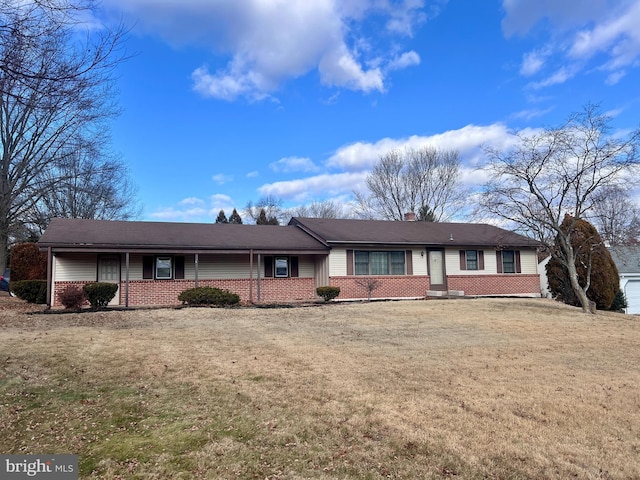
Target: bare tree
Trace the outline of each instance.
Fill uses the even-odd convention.
[[[447,221],[462,210],[467,195],[460,181],[460,162],[458,152],[427,147],[416,149],[393,150],[382,156],[371,172],[367,175],[366,184],[368,189],[367,193],[355,192],[360,217],[369,218],[382,218],[388,220],[403,220],[405,212],[430,211],[429,219],[436,221]]]
[[[591,222],[595,225],[606,244],[612,247],[624,245],[637,244],[640,240],[640,208],[637,203],[632,200],[629,189],[619,185],[604,188],[594,195],[594,206],[589,215]]]
[[[354,281],[359,286],[363,287],[367,293],[367,301],[371,301],[371,297],[373,292],[380,287],[381,283],[379,280],[371,277],[367,277],[363,278],[359,278]]]
[[[486,168],[492,177],[480,198],[480,208],[498,217],[511,222],[522,231],[540,240],[567,270],[572,287],[584,311],[594,313],[595,309],[587,297],[585,286],[580,285],[576,268],[577,253],[572,246],[571,239],[577,222],[593,211],[599,194],[608,188],[621,186],[633,179],[639,164],[640,129],[625,136],[611,135],[610,119],[601,113],[599,107],[589,104],[581,111],[570,116],[566,123],[557,128],[548,128],[540,133],[528,135],[519,132],[519,144],[506,152],[488,148],[485,152],[490,160]],[[566,213],[572,217],[571,221],[563,225]]]
[[[314,201],[307,205],[302,205],[290,210],[285,211],[291,217],[295,216],[299,217],[316,218],[342,218],[342,206],[333,200],[326,200],[324,201]]]
[[[88,152],[77,151],[65,157],[57,167],[43,172],[43,182],[52,186],[24,217],[22,222],[37,236],[41,235],[48,225],[50,219],[56,217],[112,220],[116,219],[123,220],[135,218],[141,213],[136,197],[136,189],[130,180],[127,168],[122,162],[114,158],[95,158],[87,156]]]
[[[23,228],[23,224],[39,202],[53,191],[58,183],[69,178],[58,176],[70,159],[87,151],[99,152],[103,145],[103,133],[108,130],[106,122],[119,112],[114,101],[112,70],[123,58],[120,49],[125,33],[121,28],[115,31],[87,29],[86,39],[80,42],[81,14],[90,12],[93,4],[91,0],[74,3],[70,0],[40,0],[33,2],[16,2],[9,0],[0,0],[0,268],[6,267],[6,253],[11,234]]]
[[[268,224],[273,224],[274,220],[281,224],[285,215],[282,208],[283,200],[273,196],[269,195],[258,200],[255,204],[250,200],[245,207],[245,216],[251,218],[256,224],[261,217],[261,212],[264,211],[264,215]]]

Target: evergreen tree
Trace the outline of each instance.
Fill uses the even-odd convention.
[[[232,213],[229,218],[229,223],[232,224],[243,224],[242,219],[235,208],[234,208]]]
[[[595,227],[584,219],[578,219],[571,234],[571,244],[576,254],[575,264],[580,285],[585,288],[588,299],[596,304],[597,308],[603,310],[610,309],[619,291],[619,276],[617,268],[610,254]],[[570,305],[582,306],[571,285],[567,268],[554,254],[546,267],[550,290],[554,297]],[[566,228],[576,220],[567,214],[562,225]]]
[[[258,216],[256,220],[256,225],[265,225],[269,224],[268,221],[265,210],[263,207],[260,211]]]
[[[219,213],[215,222],[217,224],[225,224],[229,223],[225,214],[224,210],[220,209]]]

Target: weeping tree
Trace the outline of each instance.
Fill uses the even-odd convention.
[[[426,146],[416,149],[412,148],[393,150],[382,156],[366,178],[367,192],[354,192],[360,216],[367,218],[382,218],[388,220],[403,220],[405,213],[411,212],[418,213],[425,211],[429,214],[423,216],[429,221],[447,221],[460,212],[464,206],[467,194],[460,181],[460,161],[458,151],[442,150]]]
[[[595,313],[595,306],[587,294],[589,284],[581,283],[576,265],[578,254],[572,240],[578,224],[594,210],[599,194],[609,188],[628,186],[638,178],[640,130],[625,134],[613,134],[610,119],[595,105],[587,104],[582,111],[571,115],[565,123],[556,128],[547,128],[532,134],[522,132],[516,133],[516,145],[506,150],[485,149],[488,160],[486,168],[490,178],[479,198],[479,208],[483,214],[489,214],[506,221],[521,231],[539,240],[567,272],[568,281],[580,305],[585,312]]]
[[[594,303],[597,309],[606,310],[610,308],[619,291],[619,275],[616,265],[596,228],[590,223],[583,219],[576,221],[567,214],[560,228],[564,230],[573,225],[570,240],[575,256],[575,267],[578,277],[578,282],[590,301]],[[573,306],[580,306],[581,304],[572,286],[567,268],[558,259],[559,255],[554,255],[547,264],[546,269],[550,290],[555,298]]]
[[[96,159],[104,150],[108,121],[118,113],[113,90],[113,70],[124,58],[121,47],[125,32],[121,27],[116,30],[96,29],[95,25],[84,27],[82,19],[88,17],[94,7],[92,0],[42,0],[23,2],[0,0],[0,271],[6,266],[6,254],[10,239],[36,216],[44,198],[54,195],[59,185],[74,176],[67,167],[77,158]]]

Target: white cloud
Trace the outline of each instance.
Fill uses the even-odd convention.
[[[302,202],[317,197],[334,196],[352,192],[353,190],[362,188],[366,177],[366,172],[358,172],[356,173],[348,173],[326,174],[296,180],[277,182],[263,185],[258,190],[261,195],[265,196],[272,195],[279,198],[292,199],[295,201]]]
[[[217,174],[212,176],[212,180],[218,184],[222,185],[222,184],[230,182],[233,180],[233,177],[229,175],[221,174]]]
[[[531,120],[531,119],[546,115],[548,113],[553,110],[553,106],[545,109],[529,109],[520,111],[515,113],[511,115],[512,118],[526,120]]]
[[[524,55],[522,64],[520,70],[520,74],[524,76],[530,76],[538,72],[543,66],[545,62],[544,56],[539,52],[530,52]]]
[[[177,203],[177,207],[171,207],[161,208],[150,214],[151,218],[167,221],[194,222],[206,222],[217,216],[218,212],[222,209],[229,213],[233,210],[234,206],[233,200],[230,196],[222,194],[216,194],[209,197],[208,201],[197,197],[189,197],[182,200]]]
[[[503,31],[507,37],[517,34],[525,35],[539,22],[547,31],[550,38],[542,48],[534,50],[525,54],[520,69],[520,74],[524,76],[545,75],[544,79],[533,82],[530,86],[539,89],[563,83],[583,71],[602,70],[609,73],[603,82],[609,85],[614,85],[624,77],[628,68],[634,68],[640,65],[640,2],[623,0],[594,0],[587,2],[580,0],[540,0],[533,2],[526,0],[503,0],[503,7],[506,13],[502,23]],[[556,71],[550,74],[544,70],[547,66]]]
[[[503,147],[509,145],[514,140],[504,124],[498,123],[486,126],[468,125],[460,129],[448,131],[430,136],[413,136],[399,139],[385,138],[374,143],[358,142],[340,148],[327,160],[327,166],[348,171],[360,171],[372,168],[381,156],[394,149],[415,148],[426,146],[450,150],[457,150],[461,156],[469,160],[475,160],[478,154],[478,147],[483,144],[487,144],[497,147]]]
[[[255,178],[259,176],[259,172],[257,171],[252,171],[246,174],[247,179],[248,178]]]
[[[184,199],[177,204],[180,206],[202,206],[204,205],[204,201],[202,199],[194,197],[189,197]]]
[[[319,167],[315,165],[311,159],[300,157],[285,157],[270,164],[270,168],[275,172],[287,173],[292,172],[311,172],[318,171]]]
[[[219,0],[205,2],[198,0],[105,0],[104,6],[134,18],[137,32],[159,35],[171,44],[204,46],[216,54],[229,57],[226,67],[211,70],[205,64],[193,69],[192,77],[194,90],[205,96],[231,101],[240,97],[256,100],[270,98],[282,83],[318,70],[322,84],[364,92],[384,91],[386,72],[374,64],[393,64],[396,69],[415,65],[419,58],[415,52],[409,52],[394,60],[391,49],[380,44],[390,38],[364,38],[358,33],[371,16],[382,16],[387,19],[387,32],[410,36],[415,28],[425,20],[424,0],[406,0],[399,2],[372,0],[353,0],[349,2],[338,2],[333,0],[236,0],[232,2]],[[375,42],[377,48],[360,48],[370,42]]]
[[[390,70],[398,70],[406,68],[412,66],[420,64],[420,56],[414,51],[409,51],[403,53],[403,54],[392,59],[387,68]]]

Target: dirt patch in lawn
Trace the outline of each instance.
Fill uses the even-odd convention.
[[[589,316],[577,309],[540,299],[472,299],[336,304],[312,308],[228,309],[205,308],[98,312],[60,315],[0,311],[0,393],[2,400],[0,451],[7,453],[66,452],[80,454],[81,478],[446,478],[636,478],[640,476],[640,328],[636,317],[609,313]]]

